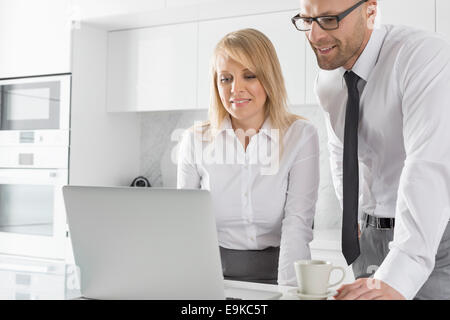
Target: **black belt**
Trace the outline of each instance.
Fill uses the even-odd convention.
[[[363,223],[365,223],[365,226],[370,226],[380,230],[387,229],[393,229],[395,225],[395,219],[393,218],[382,218],[369,215],[365,213],[363,215]]]
[[[249,281],[262,283],[277,284],[279,256],[280,247],[270,247],[263,250],[242,250],[228,249],[220,246],[220,253],[224,278],[228,280]]]

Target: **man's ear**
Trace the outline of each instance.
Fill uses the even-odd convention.
[[[367,11],[367,26],[370,30],[374,29],[375,21],[377,14],[377,1],[375,0],[371,0],[368,2]]]

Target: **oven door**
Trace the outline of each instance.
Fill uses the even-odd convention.
[[[70,96],[70,75],[58,75],[56,76],[51,76],[24,78],[10,79],[0,81],[0,130],[62,130],[69,130]]]
[[[49,170],[43,169],[0,169],[0,253],[7,254],[56,259],[64,259],[66,243],[66,221],[62,190],[62,186],[68,184],[68,169]]]

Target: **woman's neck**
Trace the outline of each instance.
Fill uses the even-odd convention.
[[[247,133],[252,136],[253,135],[259,132],[259,131],[264,123],[265,119],[263,118],[254,119],[247,121],[241,121],[232,117],[231,116],[231,121],[232,127],[234,131],[239,130],[239,129]]]
[[[231,121],[232,127],[238,139],[246,150],[252,136],[258,133],[264,123],[265,118],[259,119],[252,119],[252,121],[247,121],[243,122],[231,117]]]

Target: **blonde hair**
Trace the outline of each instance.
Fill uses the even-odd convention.
[[[272,127],[280,130],[280,137],[282,137],[284,132],[288,129],[293,122],[299,119],[304,119],[303,117],[290,113],[287,108],[287,92],[285,86],[280,64],[274,46],[267,36],[255,29],[243,29],[229,33],[222,38],[216,46],[210,62],[210,71],[211,83],[210,96],[209,121],[203,125],[213,130],[220,128],[221,124],[228,113],[223,104],[220,97],[217,85],[217,74],[216,63],[217,59],[220,55],[224,55],[240,63],[245,66],[254,73],[266,92],[267,97],[265,105],[265,116],[270,118]]]

